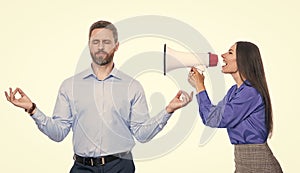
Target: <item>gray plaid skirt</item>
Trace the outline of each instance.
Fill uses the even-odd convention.
[[[234,145],[235,167],[235,173],[281,173],[283,172],[279,163],[273,154],[267,143],[263,143],[265,144],[246,144]]]

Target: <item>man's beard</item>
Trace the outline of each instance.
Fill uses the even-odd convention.
[[[90,53],[94,63],[95,63],[100,66],[103,66],[110,63],[111,62],[112,62],[114,55],[114,51],[111,51],[113,52],[109,54],[109,53],[103,51],[99,51],[94,54],[91,51]],[[96,54],[97,54],[99,53],[106,54],[103,56],[98,56],[98,58]]]

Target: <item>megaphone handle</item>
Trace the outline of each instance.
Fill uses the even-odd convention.
[[[203,65],[197,65],[199,66],[194,66],[200,74],[203,74],[205,70],[205,66]]]

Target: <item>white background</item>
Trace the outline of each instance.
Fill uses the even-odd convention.
[[[183,1],[165,0],[139,1],[135,0],[125,1],[67,0],[63,1],[53,0],[32,0],[22,1],[13,0],[5,2],[2,0],[0,7],[1,30],[0,35],[0,56],[1,60],[0,71],[0,90],[4,93],[0,99],[0,135],[1,139],[0,152],[0,172],[29,172],[33,173],[42,172],[68,172],[72,165],[72,150],[71,133],[62,143],[56,143],[50,140],[38,130],[32,119],[22,110],[14,107],[5,100],[4,91],[11,87],[21,87],[39,107],[45,113],[51,117],[59,86],[64,79],[74,74],[78,59],[87,43],[89,25],[100,19],[108,20],[114,23],[127,18],[143,15],[158,15],[171,17],[189,24],[204,36],[219,55],[228,50],[233,43],[240,40],[252,41],[258,45],[262,55],[273,106],[274,116],[274,134],[269,143],[270,147],[282,166],[284,172],[299,172],[299,145],[300,139],[297,126],[300,120],[299,101],[299,56],[300,22],[299,2],[292,0],[281,1],[277,0],[229,0],[225,1],[209,0],[187,0]],[[219,129],[213,138],[204,146],[198,147],[199,138],[204,127],[199,117],[190,134],[176,149],[169,153],[155,159],[139,160],[135,161],[137,173],[164,172],[234,172],[233,147],[230,143],[225,129]],[[127,55],[122,54],[122,44],[115,56],[116,65],[126,62]],[[152,49],[151,44],[136,44],[131,51]],[[230,76],[226,76],[226,87],[235,84]],[[169,123],[165,133],[172,127],[178,114],[174,114],[174,118]],[[143,81],[146,92],[151,84]],[[172,93],[176,94],[176,89],[171,89]],[[191,104],[185,109],[193,109]],[[168,95],[167,100],[172,99]]]

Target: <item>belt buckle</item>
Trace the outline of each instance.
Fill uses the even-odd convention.
[[[94,166],[93,158],[90,159],[91,166]]]
[[[105,165],[105,158],[103,157],[101,157],[101,161],[100,165],[102,166]]]

